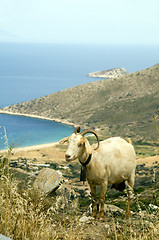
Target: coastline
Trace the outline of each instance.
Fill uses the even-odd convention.
[[[27,146],[25,147],[13,148],[12,153],[23,152],[27,151],[38,150],[40,149],[53,147],[58,144],[60,143],[58,142],[51,142],[53,143],[48,143],[36,145]],[[8,151],[8,149],[2,149],[4,150],[0,150],[0,153],[4,153]]]
[[[40,119],[51,121],[59,122],[59,123],[75,127],[79,126],[75,124],[66,120],[62,120],[59,118],[51,118],[37,115],[31,114],[24,114],[16,112],[12,112],[6,111],[0,109],[0,114],[5,114],[10,115],[21,116]]]
[[[45,117],[37,115],[27,114],[16,113],[2,110],[0,108],[0,114],[5,114],[10,115],[21,116],[33,118],[46,120],[51,121],[59,122],[59,123],[75,127],[77,127],[77,125],[73,123],[69,122],[65,120],[63,120],[56,118],[52,119],[52,118]],[[21,152],[36,150],[40,150],[39,149],[52,147],[60,143],[58,142],[53,142],[51,143],[47,143],[35,145],[28,146],[16,148],[13,148],[12,153]],[[8,149],[0,149],[0,153],[4,153],[8,151]]]

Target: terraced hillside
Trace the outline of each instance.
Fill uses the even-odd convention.
[[[1,111],[6,112],[35,115],[56,120],[57,119],[63,122],[68,122],[85,127],[96,128],[100,128],[105,135],[117,135],[151,139],[158,138],[153,119],[153,115],[159,108],[159,64],[158,64],[150,68],[130,74],[125,75],[120,78],[102,80],[89,83],[68,89],[30,101],[17,104],[1,109]]]

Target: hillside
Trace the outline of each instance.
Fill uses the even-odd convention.
[[[46,96],[27,102],[17,104],[1,109],[1,111],[24,114],[35,115],[65,122],[65,121],[85,127],[96,128],[100,128],[105,135],[114,135],[129,136],[139,138],[148,138],[146,139],[158,138],[153,119],[153,115],[159,108],[159,64],[158,64],[150,68],[130,74],[127,74],[119,78],[109,79],[97,81],[71,88]]]

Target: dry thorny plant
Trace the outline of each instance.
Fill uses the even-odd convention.
[[[129,219],[126,219],[122,216],[114,216],[108,215],[102,223],[95,219],[90,218],[88,222],[83,223],[79,221],[81,217],[82,213],[79,212],[77,204],[73,203],[71,212],[68,204],[66,208],[62,207],[67,202],[65,197],[58,198],[58,203],[56,196],[47,196],[40,195],[33,190],[31,181],[27,183],[26,189],[19,189],[19,183],[9,171],[9,162],[10,150],[6,157],[0,156],[0,233],[10,237],[15,240],[25,239],[29,240],[46,239],[102,239],[159,239],[159,226],[158,222],[159,214],[158,208],[153,214],[148,208],[144,211],[141,210],[140,202],[138,200],[138,212]]]

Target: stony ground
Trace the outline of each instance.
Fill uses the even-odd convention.
[[[78,207],[75,209],[60,210],[57,214],[52,223],[53,229],[56,233],[56,239],[110,239],[159,239],[159,225],[158,221],[159,217],[159,187],[158,183],[159,177],[159,155],[151,156],[148,154],[145,155],[145,147],[142,153],[141,147],[137,159],[136,180],[135,189],[135,196],[131,206],[132,215],[129,219],[125,218],[126,194],[113,190],[108,189],[108,191],[105,202],[107,207],[106,210],[105,218],[102,222],[97,219],[90,218],[89,206],[91,202],[89,192],[89,187],[86,182],[84,186],[79,180],[80,170],[80,164],[76,161],[69,166],[65,160],[64,156],[67,146],[56,144],[54,146],[35,149],[15,150],[12,151],[11,160],[17,160],[22,161],[26,159],[29,163],[41,164],[42,163],[46,164],[50,163],[53,169],[60,170],[63,174],[64,178],[68,180],[65,184],[66,189],[70,189],[75,191],[78,201]],[[17,169],[19,174],[25,174],[26,172],[25,166]],[[29,180],[22,175],[24,185]],[[38,169],[32,169],[31,173],[35,173]],[[157,147],[152,151],[157,153]]]

